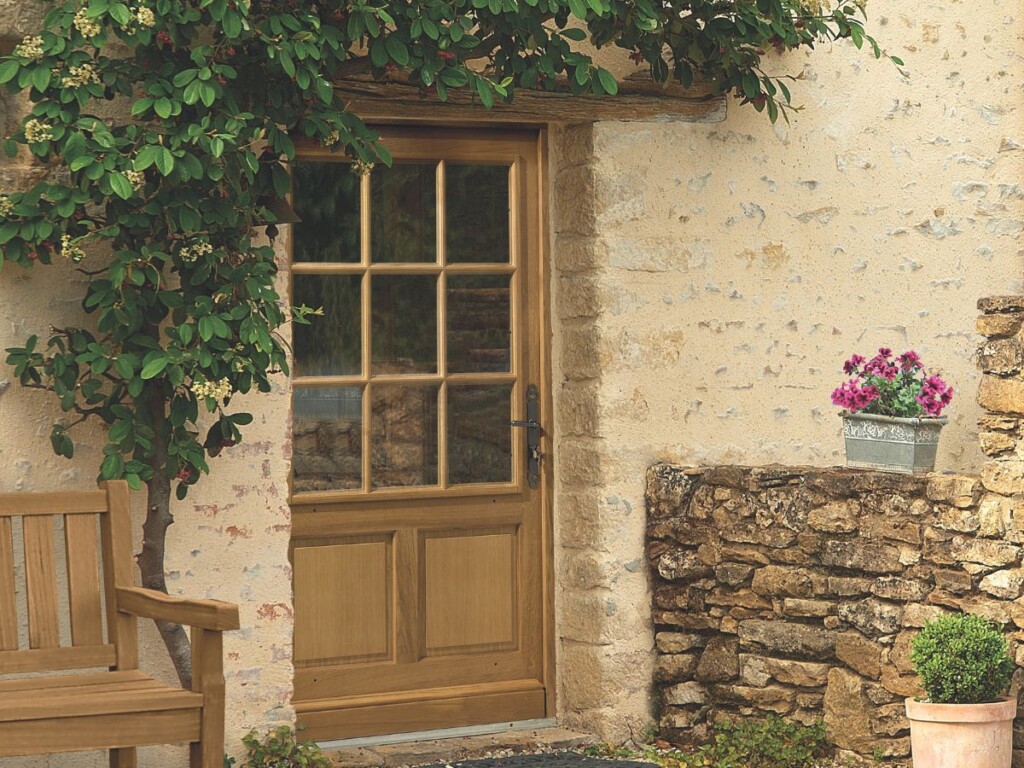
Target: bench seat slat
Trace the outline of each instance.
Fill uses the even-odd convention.
[[[68,689],[53,688],[32,696],[12,695],[0,697],[0,722],[9,722],[33,720],[57,720],[94,715],[128,714],[144,712],[202,708],[203,694],[158,685],[147,689],[123,688],[105,686]]]
[[[200,738],[200,709],[142,712],[131,715],[97,715],[65,718],[59,721],[39,720],[0,723],[0,758],[5,757],[107,749],[118,747],[166,744],[194,741]]]
[[[153,679],[138,670],[128,670],[124,671],[102,672],[83,674],[42,677],[23,678],[0,681],[0,697],[12,693],[22,691],[38,691],[55,688],[73,689],[90,686],[114,683],[132,683],[149,681]]]

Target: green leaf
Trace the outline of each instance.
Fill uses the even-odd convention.
[[[154,111],[161,117],[165,119],[169,118],[172,113],[172,104],[170,100],[165,97],[158,98],[153,105]]]
[[[618,94],[618,85],[614,76],[607,70],[601,68],[597,70],[597,77],[606,94],[613,95]]]
[[[406,66],[410,59],[407,46],[398,38],[393,34],[388,36],[384,39],[387,52],[394,61],[400,66]]]
[[[169,359],[163,355],[159,357],[155,357],[147,362],[143,367],[141,373],[141,379],[146,380],[154,378],[162,373],[169,363]]]
[[[113,173],[108,176],[111,188],[116,195],[125,200],[129,199],[134,193],[134,189],[131,183],[122,173]]]
[[[7,60],[0,63],[0,84],[6,83],[14,79],[20,68],[19,62],[12,60]]]
[[[174,165],[174,158],[171,152],[166,147],[159,147],[155,162],[158,169],[162,175],[167,176],[173,171]]]

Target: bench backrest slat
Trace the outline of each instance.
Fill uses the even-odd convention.
[[[18,637],[18,624],[12,525],[10,518],[0,517],[0,650],[16,650],[19,644]]]
[[[65,544],[72,642],[74,646],[103,644],[103,615],[100,585],[99,550],[96,520],[94,515],[65,515]]]
[[[126,482],[116,481],[97,491],[46,493],[0,493],[0,674],[94,667],[137,669],[137,629],[135,619],[117,611],[115,587],[133,585],[130,508]],[[70,645],[61,643],[61,613],[65,597],[58,577],[63,569],[67,577],[65,627],[70,629]],[[19,549],[23,550],[24,596],[20,597],[16,559]],[[19,637],[19,608],[27,613],[27,648]],[[62,552],[58,555],[57,520],[62,521],[63,533]],[[20,518],[21,542],[15,541],[17,527]]]
[[[60,647],[54,531],[53,516],[34,516],[23,518],[26,587],[28,606],[28,624],[29,644],[32,649]]]

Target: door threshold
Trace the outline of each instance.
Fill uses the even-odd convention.
[[[518,721],[412,732],[317,742],[322,749],[351,749],[410,743],[415,742],[493,735],[513,731],[530,730],[555,727],[558,723],[554,717]]]

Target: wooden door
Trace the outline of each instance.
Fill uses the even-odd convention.
[[[548,563],[547,468],[531,479],[526,431],[510,423],[525,420],[528,387],[539,386],[542,423],[549,412],[544,384],[544,296],[541,267],[540,142],[537,132],[382,129],[395,165],[360,176],[344,159],[312,148],[304,150],[293,172],[294,207],[302,220],[292,233],[292,301],[325,311],[309,326],[294,327],[293,558],[295,605],[295,699],[299,722],[313,739],[336,739],[539,718],[550,712]]]

